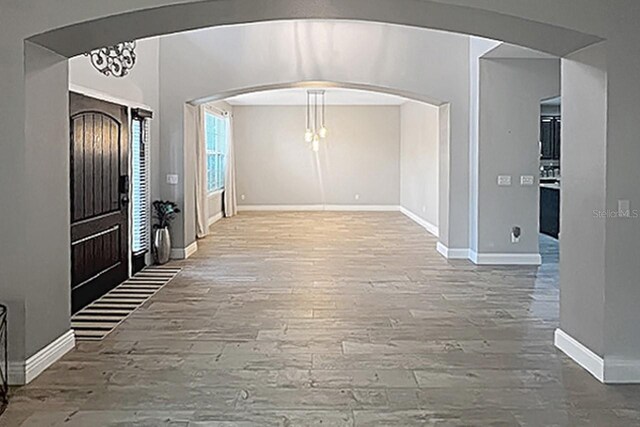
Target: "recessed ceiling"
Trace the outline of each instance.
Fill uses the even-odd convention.
[[[257,92],[231,97],[225,100],[230,104],[234,106],[257,106],[261,105],[265,106],[280,105],[306,105],[307,95],[307,88],[294,88],[292,89],[283,89]],[[406,98],[382,93],[359,90],[336,88],[326,88],[326,105],[400,105],[406,102]]]

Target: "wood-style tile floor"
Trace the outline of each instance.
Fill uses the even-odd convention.
[[[547,253],[545,259],[551,261],[540,268],[477,267],[467,262],[448,262],[435,252],[436,239],[400,213],[247,213],[217,223],[194,257],[179,264],[184,271],[101,343],[83,343],[26,387],[13,390],[9,409],[0,421],[2,425],[49,426],[165,425],[178,426],[402,426],[425,425],[450,426],[588,426],[640,425],[640,386],[606,387],[553,348],[553,332],[558,323],[557,257]],[[549,253],[554,242],[543,239],[543,247]]]

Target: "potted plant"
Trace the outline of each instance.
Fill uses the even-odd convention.
[[[153,202],[154,214],[156,221],[154,225],[153,254],[155,262],[161,265],[166,263],[170,260],[171,242],[169,228],[172,222],[180,211],[176,203],[169,201],[157,200]]]

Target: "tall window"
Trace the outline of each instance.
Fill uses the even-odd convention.
[[[132,251],[134,255],[144,254],[149,248],[149,205],[148,182],[148,163],[149,123],[152,113],[136,109],[132,111],[132,126],[131,130],[132,138],[131,144],[132,166],[131,192],[132,200]]]
[[[206,144],[207,166],[207,188],[209,192],[215,192],[224,188],[225,167],[225,160],[227,149],[228,127],[228,120],[223,116],[207,111],[205,114],[205,128]]]

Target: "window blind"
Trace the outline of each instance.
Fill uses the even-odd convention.
[[[210,112],[206,112],[205,117],[205,131],[207,164],[207,186],[210,193],[224,188],[225,168],[225,160],[227,147],[228,131],[228,118]]]
[[[149,164],[148,153],[150,113],[138,110],[134,110],[132,116],[132,142],[131,146],[132,154],[132,196],[132,251],[134,255],[140,254],[148,251],[150,246],[150,209],[148,189],[148,172]]]

